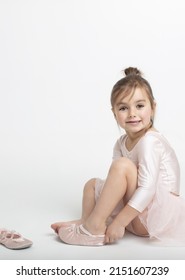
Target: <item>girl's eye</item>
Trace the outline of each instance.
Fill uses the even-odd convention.
[[[126,107],[122,107],[118,109],[120,110],[118,111],[124,111],[128,108]]]
[[[137,107],[139,109],[143,108],[145,106],[142,104],[138,104]]]

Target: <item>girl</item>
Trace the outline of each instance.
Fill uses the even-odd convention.
[[[125,77],[118,81],[112,89],[111,98],[112,111],[119,126],[124,129],[126,133],[119,138],[114,147],[113,156],[113,161],[105,181],[98,179],[92,179],[87,182],[84,188],[82,214],[81,219],[68,222],[59,222],[51,225],[52,229],[57,233],[62,241],[69,244],[90,246],[91,245],[97,246],[115,242],[123,237],[126,229],[133,234],[140,236],[145,236],[161,240],[171,240],[184,241],[185,237],[185,204],[183,199],[179,197],[179,179],[180,175],[178,162],[174,151],[162,134],[155,129],[153,125],[156,104],[154,98],[151,87],[147,80],[143,78],[141,72],[136,68],[128,67],[125,71]]]

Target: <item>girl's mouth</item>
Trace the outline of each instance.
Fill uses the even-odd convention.
[[[137,124],[141,122],[140,120],[138,121],[129,121],[125,123],[133,124]]]

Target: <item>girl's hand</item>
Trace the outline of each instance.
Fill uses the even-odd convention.
[[[115,221],[113,221],[107,228],[105,236],[105,243],[113,243],[120,239],[124,236],[125,232],[125,227],[124,227],[117,222]]]

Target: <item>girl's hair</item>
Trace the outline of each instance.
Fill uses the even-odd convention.
[[[151,104],[152,109],[154,108],[154,104],[155,104],[154,98],[151,87],[147,80],[142,77],[142,75],[141,71],[136,68],[130,67],[124,70],[125,77],[119,80],[113,87],[111,94],[111,102],[112,108],[113,108],[117,99],[120,94],[124,94],[125,97],[132,93],[134,94],[136,88],[139,88],[144,89],[148,96],[149,100]]]

